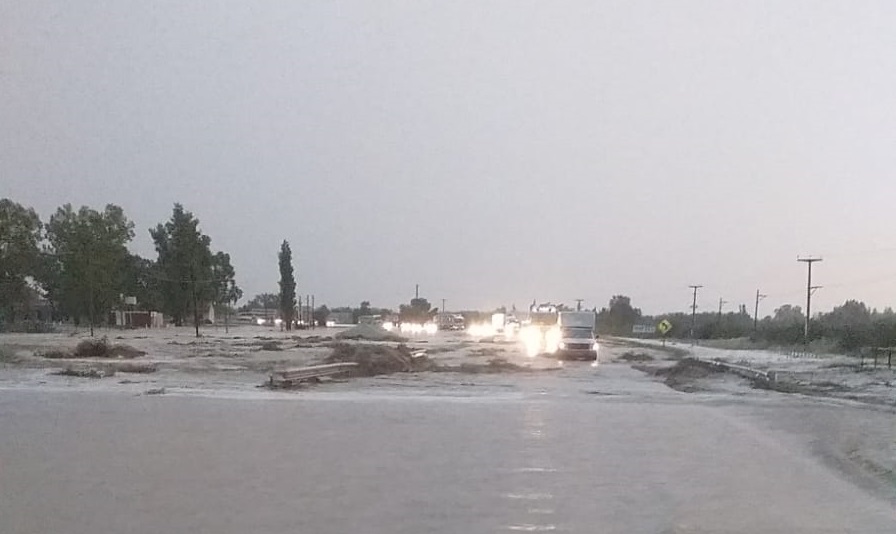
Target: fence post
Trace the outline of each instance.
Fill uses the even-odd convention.
[[[888,369],[891,369],[892,367],[892,348],[888,348]]]

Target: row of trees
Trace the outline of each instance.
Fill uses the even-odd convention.
[[[774,310],[773,314],[755,322],[744,304],[736,312],[720,313],[703,312],[693,316],[688,313],[673,313],[654,316],[644,316],[639,308],[632,307],[629,296],[617,295],[611,298],[609,306],[601,309],[597,314],[597,326],[600,333],[615,335],[630,335],[635,324],[655,325],[665,318],[673,325],[669,337],[688,338],[693,323],[694,337],[698,339],[725,339],[746,337],[774,344],[789,345],[805,342],[805,315],[800,306],[784,305]],[[850,300],[828,312],[814,315],[810,324],[808,341],[827,340],[837,345],[840,349],[848,351],[868,346],[896,346],[896,313],[890,308],[880,311],[871,309],[861,301]]]
[[[92,335],[94,325],[105,322],[111,310],[122,305],[122,296],[134,296],[143,308],[162,311],[180,326],[191,316],[198,333],[201,313],[210,305],[227,309],[242,296],[229,255],[223,252],[212,252],[210,238],[201,232],[198,219],[176,203],[170,219],[149,230],[157,253],[155,261],[129,252],[128,245],[135,236],[134,225],[119,206],[109,204],[101,211],[85,206],[75,209],[69,204],[62,206],[44,224],[33,209],[24,207],[8,199],[1,199],[0,205],[0,322],[7,324],[31,317],[40,295],[48,301],[53,319],[69,319],[78,324],[89,323]]]

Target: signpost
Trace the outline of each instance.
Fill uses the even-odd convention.
[[[672,328],[672,324],[667,319],[663,319],[657,326],[657,330],[661,333],[662,337],[663,346],[665,346],[666,336]]]

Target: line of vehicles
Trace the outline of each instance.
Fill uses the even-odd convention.
[[[599,349],[595,328],[596,324],[596,314],[591,311],[560,311],[557,305],[550,304],[532,305],[525,325],[521,326],[520,337],[529,356],[552,355],[560,359],[597,361]]]
[[[561,311],[560,307],[551,303],[531,305],[526,317],[520,321],[512,314],[496,313],[492,315],[490,324],[475,324],[467,326],[466,331],[471,335],[479,338],[492,337],[497,338],[501,337],[508,341],[518,340],[529,357],[550,356],[560,359],[597,361],[599,349],[596,332],[596,314],[592,311]]]
[[[452,313],[439,313],[432,320],[422,324],[401,322],[398,316],[365,315],[358,318],[359,324],[369,324],[411,335],[433,334],[437,331],[464,331],[471,336],[480,339],[489,338],[510,342],[518,342],[529,357],[549,356],[561,359],[597,361],[599,349],[596,332],[596,314],[592,311],[571,311],[551,303],[537,304],[533,303],[523,319],[518,319],[515,313],[494,313],[487,322],[468,324],[462,314]],[[239,320],[244,320],[244,316],[260,325],[280,325],[280,320],[267,310],[251,310],[249,314],[240,314]]]

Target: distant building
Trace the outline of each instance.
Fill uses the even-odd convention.
[[[360,324],[379,325],[383,324],[383,319],[381,315],[363,315],[358,318],[359,325]]]
[[[149,311],[125,310],[115,310],[110,313],[109,322],[112,326],[124,328],[161,328],[166,326],[164,316],[161,312]]]
[[[337,325],[346,325],[354,323],[354,316],[352,311],[337,311],[339,312],[330,311],[328,318],[328,322],[332,321]]]

